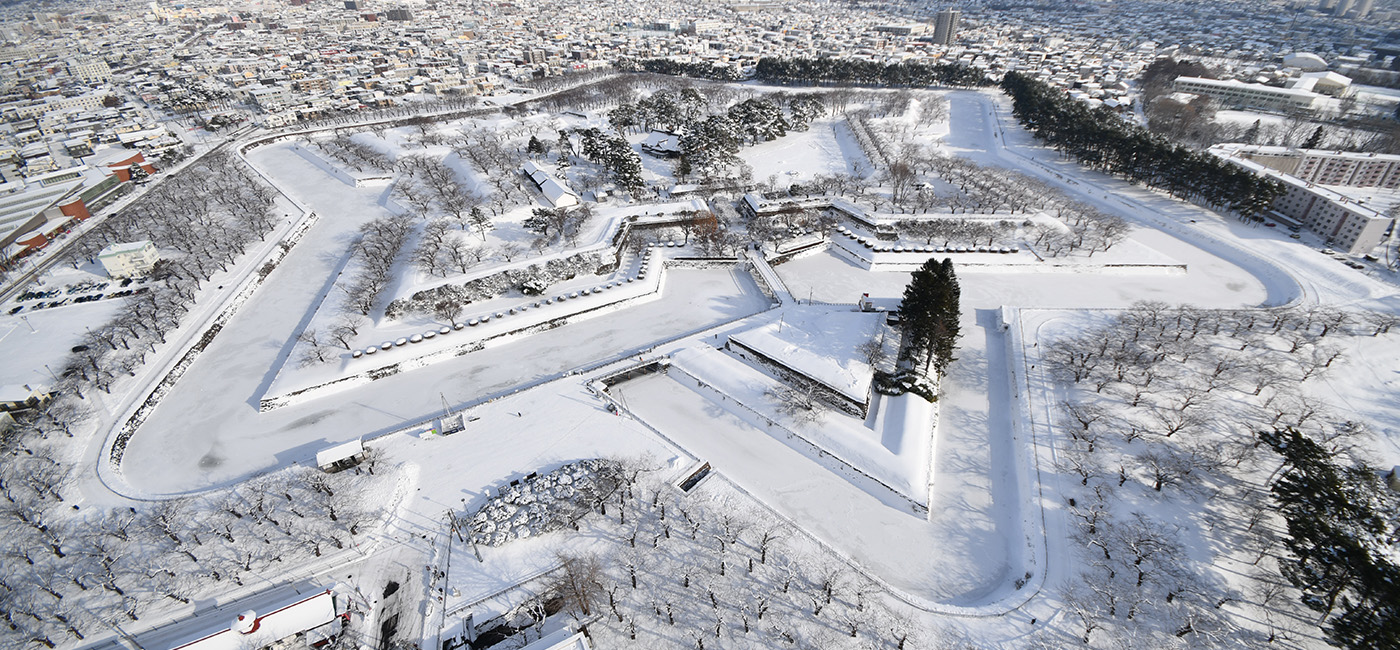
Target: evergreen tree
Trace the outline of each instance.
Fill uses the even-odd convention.
[[[754,143],[774,140],[785,135],[789,125],[780,108],[768,100],[755,98],[746,100],[729,108],[728,115],[738,127],[741,133]]]
[[[609,112],[609,121],[611,126],[620,134],[624,134],[630,129],[638,125],[638,113],[637,106],[632,104],[624,103]]]
[[[695,88],[685,88],[680,93],[678,103],[683,120],[687,124],[692,124],[701,120],[705,115],[708,102]]]
[[[1013,114],[1042,141],[1091,168],[1122,176],[1134,182],[1161,188],[1178,197],[1233,211],[1246,220],[1259,221],[1262,214],[1285,189],[1280,182],[1256,175],[1210,154],[1191,150],[1171,143],[1139,126],[1126,122],[1104,107],[1092,108],[1043,82],[1017,72],[1010,72],[1003,77],[1002,89],[1013,99]]]
[[[921,362],[926,368],[930,367],[941,377],[954,359],[953,354],[959,334],[960,300],[960,289],[951,259],[944,259],[941,263],[930,258],[921,268],[913,273],[910,284],[906,287],[900,309],[901,319],[905,337],[902,353],[903,358],[910,362]]]
[[[1318,126],[1311,136],[1303,143],[1302,148],[1307,149],[1317,149],[1321,144],[1325,135],[1324,129],[1322,126]]]
[[[1385,516],[1396,511],[1395,497],[1382,485],[1377,472],[1364,466],[1355,468],[1337,465],[1331,452],[1292,428],[1261,433],[1260,438],[1284,458],[1283,472],[1270,488],[1287,523],[1289,557],[1280,560],[1281,573],[1302,592],[1303,603],[1324,616],[1324,630],[1331,644],[1346,648],[1400,648],[1400,568],[1390,558],[1394,522]]]
[[[611,141],[607,155],[607,165],[612,175],[613,181],[621,188],[634,194],[642,189],[645,185],[642,173],[643,169],[640,157],[623,138],[618,137]]]
[[[550,237],[552,232],[557,232],[556,224],[561,220],[561,214],[562,210],[546,208],[535,208],[531,216],[521,223],[524,228],[545,237]]]
[[[741,137],[737,126],[732,119],[725,115],[709,116],[709,118],[687,131],[679,140],[682,156],[678,172],[685,176],[692,173],[704,176],[715,176],[735,166],[740,161],[736,155],[741,145]]]
[[[1242,141],[1247,144],[1254,144],[1257,142],[1261,127],[1261,120],[1255,120],[1252,124],[1246,131],[1242,137]]]
[[[796,96],[788,103],[789,119],[792,130],[805,131],[812,120],[823,115],[825,111],[825,106],[817,96]]]
[[[526,150],[528,154],[536,156],[542,156],[546,153],[546,149],[544,145],[537,137],[532,135],[529,140]]]
[[[485,240],[486,238],[486,233],[494,227],[489,217],[479,206],[473,206],[468,215],[468,223],[477,230],[479,235]]]

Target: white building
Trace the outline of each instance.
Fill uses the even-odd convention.
[[[1296,52],[1283,57],[1283,65],[1287,67],[1292,67],[1300,69],[1307,72],[1317,72],[1327,70],[1327,65],[1326,61],[1316,54],[1300,52]]]
[[[1377,246],[1392,223],[1392,219],[1321,184],[1302,179],[1252,159],[1251,147],[1234,144],[1212,146],[1210,152],[1257,174],[1269,176],[1285,184],[1286,192],[1274,202],[1272,207],[1279,220],[1291,221],[1326,238],[1330,246],[1354,255],[1368,254]]]
[[[160,259],[156,247],[149,239],[135,242],[112,244],[102,250],[98,257],[109,277],[116,279],[144,276],[148,274]]]
[[[342,618],[345,608],[344,600],[328,589],[261,615],[251,611],[237,615],[230,626],[175,647],[174,650],[246,650],[279,647],[321,647],[341,633]],[[291,646],[278,643],[293,637],[299,637],[299,642]]]
[[[560,181],[535,163],[531,161],[525,163],[521,172],[529,178],[551,206],[557,208],[578,205],[580,201],[577,195]]]
[[[1332,71],[1305,72],[1290,83],[1289,88],[1294,89],[1315,92],[1321,94],[1337,97],[1343,96],[1350,88],[1352,79]]]
[[[526,646],[521,650],[593,650],[587,637],[581,632],[572,632],[566,628],[550,634]]]
[[[111,72],[107,63],[100,59],[88,58],[84,59],[69,59],[66,63],[68,73],[86,83],[107,82],[111,80]]]
[[[266,86],[253,89],[248,92],[249,99],[266,111],[275,111],[279,110],[289,103],[292,97],[290,90],[283,86]]]
[[[1220,80],[1192,77],[1178,77],[1173,84],[1173,91],[1206,96],[1217,102],[1224,108],[1261,109],[1275,111],[1301,110],[1312,111],[1321,107],[1325,95],[1300,88],[1280,88],[1231,80]]]
[[[1290,175],[1307,182],[1325,185],[1353,187],[1373,187],[1387,189],[1400,189],[1400,155],[1311,149],[1301,149],[1277,146],[1226,144],[1220,146],[1221,150]]]

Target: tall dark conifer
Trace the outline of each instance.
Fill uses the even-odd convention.
[[[932,367],[941,377],[953,359],[953,353],[959,333],[960,290],[951,259],[945,259],[941,262],[931,259],[911,275],[911,283],[906,287],[900,310],[905,334],[903,353],[906,361],[922,363],[925,368]]]
[[[1331,644],[1348,649],[1400,647],[1400,568],[1390,559],[1394,524],[1387,515],[1394,512],[1394,497],[1387,492],[1373,468],[1338,465],[1332,452],[1292,428],[1261,433],[1260,438],[1284,458],[1283,470],[1270,489],[1287,524],[1287,556],[1279,559],[1280,572],[1301,591],[1303,604],[1323,615],[1323,628]]]

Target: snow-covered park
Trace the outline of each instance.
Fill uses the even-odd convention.
[[[268,195],[268,228],[196,282],[175,275],[151,280],[152,295],[189,295],[164,330],[112,324],[143,303],[110,300],[0,316],[1,383],[79,385],[75,373],[106,378],[31,428],[63,446],[27,442],[58,468],[27,484],[53,524],[9,523],[39,543],[13,575],[74,572],[73,585],[39,581],[44,613],[80,602],[89,612],[63,628],[36,609],[24,631],[72,648],[121,639],[170,648],[220,626],[211,621],[294,586],[320,585],[351,596],[343,647],[454,647],[467,619],[518,646],[558,630],[587,628],[597,647],[999,647],[1321,647],[1321,632],[1277,574],[1280,521],[1266,509],[1272,458],[1239,442],[1252,430],[1296,423],[1377,467],[1400,465],[1397,296],[1395,275],[1355,271],[1282,234],[1094,172],[1035,143],[994,91],[859,93],[787,130],[768,123],[734,138],[736,153],[691,170],[641,146],[649,128],[683,130],[660,108],[643,122],[613,110],[659,100],[640,88],[608,107],[549,114],[535,109],[246,141],[235,163]],[[933,397],[883,393],[875,378],[901,362],[899,310],[914,267],[949,257],[962,291],[956,353]],[[323,476],[316,454],[358,439],[369,451],[357,468]],[[725,108],[667,89],[678,110],[718,118]],[[53,272],[51,286],[100,279],[91,264]],[[90,576],[75,557],[101,557],[121,546],[120,565]],[[1276,537],[1206,524],[1253,516]],[[106,340],[112,356],[141,359],[109,372],[95,353]],[[768,193],[779,210],[755,214],[743,191]],[[1148,348],[1129,363],[1095,341]],[[730,115],[784,115],[776,101]],[[1147,540],[1173,551],[1133,558]],[[908,158],[909,178],[889,171],[892,157]]]

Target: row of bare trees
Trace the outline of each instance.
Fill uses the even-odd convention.
[[[434,206],[442,214],[456,221],[462,229],[473,228],[484,241],[493,224],[480,208],[484,200],[462,181],[455,170],[441,159],[423,154],[415,154],[401,158],[397,164],[402,173],[395,186],[396,196],[401,199],[421,218],[430,215]]]
[[[902,220],[895,225],[901,236],[923,241],[929,245],[939,242],[945,247],[955,243],[964,244],[990,246],[999,242],[1003,245],[1012,243],[1017,230],[1017,223],[1007,220],[952,219],[948,218]]]
[[[270,580],[317,557],[348,549],[381,515],[379,506],[363,496],[373,474],[327,475],[310,468],[294,468],[267,475],[234,488],[197,497],[165,501],[147,509],[125,508],[79,510],[72,500],[71,470],[45,447],[7,459],[0,466],[0,568],[0,645],[13,648],[48,647],[82,642],[90,636],[193,601],[215,590],[248,584],[253,580]],[[372,472],[377,455],[364,467]]]
[[[561,554],[561,568],[512,614],[518,624],[542,622],[550,602],[557,602],[601,646],[628,648],[678,647],[711,648],[905,648],[946,647],[952,636],[915,618],[912,613],[890,603],[881,587],[730,490],[704,484],[688,495],[662,480],[642,460],[623,461],[627,480],[612,498],[593,507],[602,516],[589,526],[605,535],[611,549],[601,554]]]
[[[383,172],[387,172],[393,169],[395,163],[386,153],[354,139],[348,130],[336,129],[331,139],[306,137],[314,146],[341,163],[358,172],[367,168]]]
[[[277,215],[273,205],[275,193],[242,162],[227,154],[216,152],[174,175],[161,181],[124,210],[107,218],[62,253],[66,261],[75,268],[94,263],[99,252],[110,244],[149,239],[157,246],[163,259],[157,265],[150,282],[133,289],[137,292],[123,299],[124,305],[108,323],[89,327],[73,354],[54,371],[61,405],[70,399],[81,401],[86,390],[95,389],[110,393],[113,383],[126,376],[133,376],[156,346],[165,342],[167,334],[177,327],[203,287],[216,273],[225,272],[249,246],[266,238],[284,215]],[[41,428],[46,420],[42,415],[35,417]]]
[[[1334,309],[1210,310],[1144,302],[1047,347],[1044,360],[1054,377],[1074,387],[1058,407],[1057,469],[1068,479],[1064,483],[1073,536],[1080,547],[1080,577],[1065,598],[1083,643],[1101,644],[1130,636],[1153,635],[1166,647],[1184,644],[1209,647],[1274,643],[1293,648],[1316,632],[1285,595],[1288,589],[1277,568],[1283,530],[1268,496],[1268,475],[1278,468],[1259,432],[1290,426],[1318,441],[1337,457],[1355,458],[1369,434],[1368,427],[1335,411],[1307,390],[1343,357],[1337,337],[1385,335],[1396,318]],[[1218,579],[1208,567],[1234,561],[1247,569],[1248,578],[1231,584]],[[1266,629],[1242,624],[1242,617],[1267,621]]]
[[[359,268],[349,282],[338,286],[345,295],[336,322],[324,331],[308,327],[297,336],[302,345],[298,360],[303,366],[331,361],[337,346],[350,350],[364,320],[374,313],[382,295],[392,283],[392,271],[413,231],[412,219],[405,215],[378,218],[366,223],[360,229],[352,249],[351,260]]]
[[[1064,223],[1065,228],[1049,224],[1036,224],[1028,234],[1032,243],[1048,255],[1057,257],[1083,250],[1090,258],[1097,252],[1107,251],[1123,239],[1132,228],[1123,218],[1097,210],[1091,206],[1080,202],[1057,202],[1052,213]]]
[[[492,255],[493,251],[489,248],[481,246],[474,246],[461,239],[447,220],[439,218],[425,225],[420,235],[419,244],[413,254],[413,261],[418,270],[432,276],[446,276],[453,273],[464,273]]]

